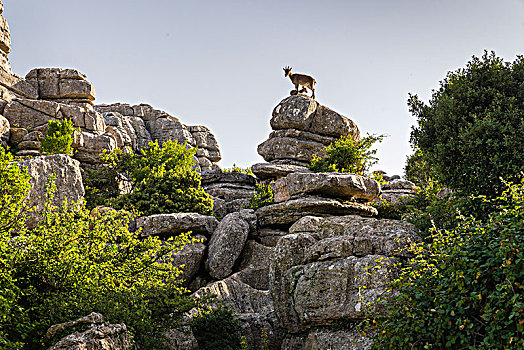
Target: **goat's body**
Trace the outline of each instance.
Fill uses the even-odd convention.
[[[315,98],[315,94],[314,85],[316,82],[314,78],[308,75],[295,73],[291,73],[291,68],[284,68],[285,74],[285,76],[289,76],[290,79],[295,86],[297,93],[299,92],[299,86],[304,86],[302,87],[309,88],[312,92],[312,96],[313,100]],[[303,88],[300,92],[304,91],[304,89]]]

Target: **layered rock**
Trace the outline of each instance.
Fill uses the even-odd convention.
[[[103,322],[103,316],[94,312],[89,315],[78,320],[57,325],[52,326],[48,331],[46,335],[49,339],[57,332],[69,328],[77,326],[80,324],[88,324],[89,328],[85,331],[81,332],[76,332],[65,337],[47,350],[71,350],[76,349],[105,350],[126,350],[132,348],[130,335],[125,324],[108,324]]]
[[[292,172],[305,171],[307,164],[312,160],[314,155],[325,156],[324,148],[342,136],[349,136],[356,140],[360,139],[359,130],[355,123],[346,117],[337,113],[326,107],[319,105],[315,100],[300,94],[283,99],[275,108],[270,123],[273,130],[268,139],[258,146],[258,153],[271,164],[261,165],[257,164],[252,167],[254,174],[263,179],[277,178]]]
[[[256,183],[255,177],[250,175],[236,172],[223,173],[220,169],[216,169],[202,172],[202,186],[207,193],[214,197],[214,212],[216,216],[222,218],[227,214],[249,207],[249,200],[254,194]]]
[[[51,202],[52,205],[59,206],[66,199],[70,202],[78,202],[84,195],[84,188],[81,174],[80,163],[66,155],[60,154],[61,155],[41,156],[29,160],[18,162],[19,166],[26,168],[31,178],[32,187],[28,196],[29,201],[35,210],[31,211],[26,223],[30,227],[34,227],[40,219],[40,213],[44,207],[46,198],[46,186],[49,180],[55,177],[54,182],[57,189]]]
[[[265,331],[267,334],[267,341],[269,349],[279,349],[285,333],[281,327],[275,313],[272,299],[269,291],[259,290],[253,288],[239,280],[236,276],[232,276],[220,281],[215,282],[197,291],[193,296],[200,297],[207,294],[216,295],[218,300],[235,312],[241,323],[243,328],[242,333],[247,339],[250,349],[258,350],[262,350],[262,336]]]
[[[181,143],[187,142],[187,144],[193,147],[197,147],[197,155],[198,164],[202,170],[211,170],[218,169],[217,163],[221,158],[219,147],[214,135],[205,126],[187,126],[180,122],[179,119],[170,115],[164,111],[156,109],[147,104],[133,105],[118,103],[109,105],[99,105],[95,106],[95,110],[106,116],[110,113],[112,118],[118,118],[122,122],[115,122],[113,126],[116,130],[125,135],[127,132],[125,128],[119,124],[125,125],[127,123],[131,124],[137,136],[136,147],[139,149],[145,147],[152,140],[158,140],[160,144],[168,140],[177,141]]]
[[[381,199],[383,199],[387,202],[391,204],[397,204],[401,202],[410,198],[414,197],[417,191],[417,187],[413,182],[406,180],[399,179],[395,179],[390,182],[386,184],[382,185],[382,192]]]
[[[0,0],[0,82],[2,86],[9,86],[16,82],[18,79],[13,73],[10,64],[8,60],[8,55],[11,50],[11,39],[9,27],[7,21],[3,15],[3,4]]]
[[[316,217],[304,217],[290,228],[290,234],[281,238],[276,247],[276,252],[270,267],[270,289],[278,316],[283,327],[290,333],[300,333],[317,326],[327,326],[341,319],[359,321],[364,315],[364,306],[384,293],[390,280],[389,269],[396,259],[410,256],[405,247],[411,242],[419,239],[415,228],[411,224],[393,220],[380,220],[352,215],[351,216],[322,218]]]

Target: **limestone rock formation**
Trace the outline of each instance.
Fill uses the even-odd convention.
[[[363,200],[367,202],[375,199],[379,195],[381,190],[378,182],[367,177],[353,174],[343,173],[293,173],[276,181],[272,186],[275,199],[277,203],[301,197],[305,195],[320,195],[325,197],[351,199]]]
[[[219,169],[215,169],[202,172],[202,186],[207,193],[214,197],[214,212],[217,217],[222,218],[229,213],[238,211],[249,206],[249,200],[253,195],[255,190],[256,180],[254,176],[249,175],[236,172],[223,172]]]
[[[107,105],[96,105],[94,109],[103,115],[113,112],[112,117],[120,118],[124,125],[124,121],[129,122],[133,127],[137,136],[137,140],[136,145],[137,149],[143,148],[152,140],[158,140],[160,144],[170,139],[175,140],[181,143],[185,142],[192,147],[197,147],[197,158],[199,167],[203,170],[211,170],[218,169],[217,163],[221,158],[219,147],[214,135],[205,126],[187,126],[180,122],[177,118],[170,115],[166,111],[158,110],[147,104],[133,105],[118,103]],[[125,135],[126,131],[124,127],[120,127],[116,124],[115,128]]]
[[[253,210],[240,210],[242,211],[229,214],[221,221],[212,236],[209,244],[208,261],[209,272],[212,277],[218,280],[222,279],[228,276],[232,273],[234,265],[241,253],[247,240],[248,233],[256,229],[256,217]]]
[[[36,210],[31,212],[26,224],[30,227],[34,227],[40,219],[40,212],[44,207],[46,195],[46,185],[49,179],[56,175],[55,184],[57,189],[53,199],[52,204],[58,206],[66,199],[70,202],[78,202],[84,195],[84,188],[81,175],[80,163],[66,155],[60,154],[59,155],[43,156],[36,157],[32,159],[18,162],[19,166],[26,168],[31,178],[32,189],[29,193],[29,201]]]
[[[3,4],[0,0],[0,82],[6,85],[6,86],[10,86],[18,80],[16,76],[14,76],[10,65],[8,59],[8,55],[11,50],[11,39],[9,27],[7,21],[3,15]]]
[[[256,211],[259,227],[286,228],[290,226],[301,218],[309,215],[320,216],[347,215],[356,214],[364,216],[372,216],[377,214],[377,210],[373,207],[369,205],[355,202],[348,202],[342,203],[335,199],[308,196],[290,200],[260,208]]]
[[[125,324],[102,324],[92,326],[84,332],[76,332],[63,338],[57,343],[49,348],[47,350],[82,350],[86,349],[93,350],[126,350],[132,348],[131,344],[130,335]]]
[[[324,147],[330,144],[343,135],[347,135],[355,139],[360,139],[359,130],[355,123],[346,117],[337,113],[326,107],[319,105],[315,100],[300,94],[288,97],[280,102],[275,108],[270,123],[273,130],[268,139],[258,146],[258,153],[272,165],[261,165],[257,164],[252,167],[254,174],[263,179],[278,178],[291,172],[304,171],[314,155],[322,156]]]
[[[196,213],[173,213],[171,214],[158,214],[140,217],[137,220],[137,228],[142,229],[141,237],[154,236],[169,237],[177,235],[181,233],[191,231],[193,235],[202,234],[209,237],[215,230],[218,224],[217,218]]]
[[[314,217],[305,217],[290,228],[290,234],[281,238],[278,242],[275,254],[270,267],[270,288],[276,311],[283,327],[290,333],[301,333],[312,327],[329,325],[342,318],[356,321],[362,318],[364,306],[384,293],[389,280],[388,267],[398,258],[410,255],[404,249],[409,242],[419,239],[415,228],[408,223],[392,220],[380,220],[352,215],[351,216],[322,218]]]
[[[265,328],[268,336],[268,347],[271,349],[279,349],[285,333],[281,327],[275,313],[272,299],[269,291],[259,290],[255,289],[244,283],[234,276],[215,282],[198,290],[192,295],[199,297],[210,293],[216,295],[218,300],[235,312],[242,324],[242,334],[246,336],[250,349],[258,350],[262,350],[262,335]]]

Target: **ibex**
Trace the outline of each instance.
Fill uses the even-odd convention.
[[[316,82],[314,78],[308,75],[300,74],[295,73],[295,74],[291,73],[291,71],[292,67],[286,66],[288,67],[283,68],[286,77],[289,76],[289,77],[294,85],[295,85],[296,93],[300,91],[298,89],[299,85],[304,86],[304,87],[300,92],[302,92],[307,91],[305,87],[309,88],[312,92],[312,96],[310,96],[314,99],[315,98],[315,94],[314,85]]]

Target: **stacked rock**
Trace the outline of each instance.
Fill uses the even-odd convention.
[[[249,207],[249,200],[253,195],[255,190],[256,180],[254,176],[237,172],[223,172],[219,169],[207,171],[202,171],[202,184],[205,191],[213,197],[214,203],[214,213],[217,217],[222,218],[227,214]]]
[[[113,127],[114,133],[128,134],[129,124],[137,135],[131,135],[130,139],[137,139],[133,147],[135,150],[146,146],[152,140],[158,140],[160,144],[168,140],[175,140],[181,143],[186,142],[190,146],[197,147],[197,155],[198,163],[202,171],[220,169],[216,163],[221,159],[219,147],[214,135],[205,126],[187,126],[180,122],[177,118],[170,115],[164,111],[155,109],[151,106],[146,104],[133,105],[117,103],[109,105],[99,105],[95,106],[95,110],[101,113],[108,124]]]
[[[0,81],[5,84],[9,86],[16,82],[18,80],[16,76],[13,75],[11,67],[8,60],[8,55],[11,49],[11,40],[9,27],[7,22],[3,15],[3,4],[0,0]]]
[[[308,172],[307,166],[315,154],[321,156],[325,155],[323,149],[342,136],[349,136],[356,140],[360,138],[359,130],[355,123],[345,116],[341,115],[326,107],[319,104],[313,99],[300,94],[288,97],[280,102],[274,109],[270,123],[273,130],[268,139],[258,146],[258,152],[268,163],[260,163],[252,166],[253,174],[262,179],[275,179],[293,172]]]

